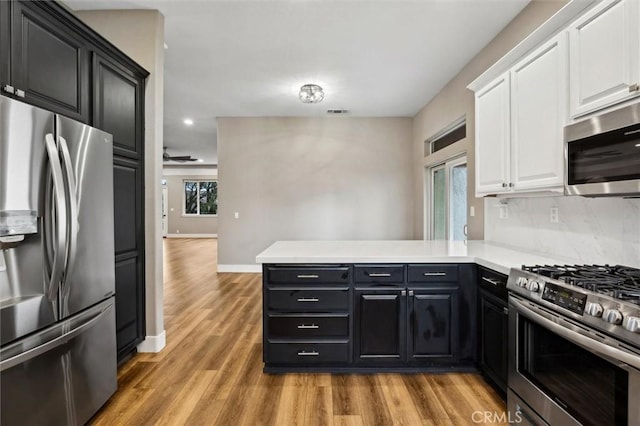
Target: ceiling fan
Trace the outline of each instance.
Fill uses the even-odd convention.
[[[194,159],[191,155],[185,156],[171,156],[167,151],[168,147],[163,147],[163,161],[189,162],[196,161],[199,159],[195,158]]]

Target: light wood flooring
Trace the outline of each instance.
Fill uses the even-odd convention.
[[[217,274],[216,267],[217,239],[165,239],[164,270],[165,326],[168,344],[162,352],[155,354],[137,354],[119,369],[118,390],[91,422],[97,425],[311,425],[390,425],[473,424],[472,414],[476,411],[504,412],[506,408],[495,392],[476,374],[385,374],[363,375],[299,374],[272,375],[263,373],[261,334],[261,274]]]

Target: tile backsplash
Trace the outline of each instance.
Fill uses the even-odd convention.
[[[583,263],[606,263],[640,267],[640,199],[606,198],[586,198],[575,196],[563,197],[521,198],[503,200],[492,198],[485,198],[485,240],[565,258],[570,258]],[[557,223],[551,222],[551,210],[554,206],[558,212]],[[504,208],[501,216],[500,206],[506,206],[506,218]]]

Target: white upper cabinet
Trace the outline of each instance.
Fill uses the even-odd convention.
[[[475,170],[476,176],[476,195],[482,195],[492,193],[505,192],[509,190],[508,186],[510,173],[510,137],[509,74],[506,73],[476,93],[475,98],[475,116],[476,138],[475,142],[476,164]]]
[[[564,181],[563,128],[567,113],[567,66],[566,35],[563,33],[529,54],[507,72],[476,93],[476,194],[480,196],[490,194],[555,190],[562,189]]]
[[[640,94],[637,86],[640,82],[640,0],[606,0],[580,18],[569,27],[570,47],[570,114],[572,118],[616,103]]]
[[[551,187],[562,187],[564,180],[563,129],[567,114],[567,62],[566,35],[562,34],[555,39],[539,48],[517,64],[510,70],[511,92],[511,182],[515,191],[526,190],[547,189]]]

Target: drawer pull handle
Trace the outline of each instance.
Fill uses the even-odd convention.
[[[297,278],[300,279],[318,279],[319,277],[319,275],[315,274],[300,274],[302,275],[297,275]]]
[[[483,281],[485,281],[495,286],[499,286],[500,284],[500,283],[494,280],[490,279],[486,277],[481,277]]]
[[[368,276],[371,277],[391,277],[391,274],[389,273],[368,273]]]
[[[319,352],[315,351],[309,351],[311,352],[304,351],[302,351],[297,353],[298,356],[319,356]]]
[[[297,326],[298,329],[318,329],[319,327],[319,326],[314,324],[308,325],[302,324]]]
[[[446,273],[444,272],[426,272],[422,274],[425,276],[446,276]]]
[[[300,302],[319,302],[319,299],[317,298],[298,298],[297,301]]]

